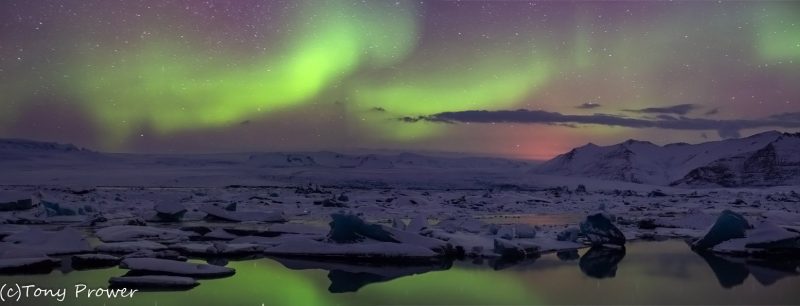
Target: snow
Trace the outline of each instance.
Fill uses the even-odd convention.
[[[429,224],[426,216],[417,214],[405,227],[405,230],[411,232],[418,232],[430,226]]]
[[[800,137],[772,131],[738,139],[730,139],[693,145],[685,144],[671,144],[660,146],[647,142],[631,140],[611,146],[598,146],[590,144],[572,150],[538,166],[535,173],[588,177],[662,185],[673,183],[686,184],[707,184],[716,185],[714,181],[700,181],[708,178],[702,177],[691,177],[690,174],[695,173],[699,174],[710,166],[725,163],[728,159],[746,160],[748,156],[753,156],[771,145],[776,148],[783,160],[782,167],[788,171],[796,171],[796,166],[790,166],[800,159],[795,152],[800,151]],[[770,185],[793,184],[800,183],[797,177],[790,176],[786,179],[772,181],[767,178],[735,183],[758,186],[764,184]],[[768,169],[760,169],[758,173],[767,173]]]
[[[109,284],[111,288],[124,288],[147,289],[189,289],[195,287],[200,284],[194,279],[189,277],[156,275],[150,275],[146,276],[133,276],[113,277],[109,279]]]
[[[506,249],[545,252],[573,251],[594,244],[623,243],[633,239],[703,238],[723,209],[733,209],[753,222],[755,229],[746,229],[743,238],[733,238],[716,245],[711,251],[783,253],[789,247],[775,248],[774,244],[790,243],[800,225],[797,186],[746,188],[694,188],[614,181],[603,178],[530,173],[533,163],[507,160],[409,154],[343,154],[324,152],[186,155],[141,155],[52,150],[43,145],[10,151],[32,155],[29,160],[10,162],[0,158],[0,167],[11,174],[0,178],[0,191],[0,198],[18,199],[42,193],[41,200],[58,205],[34,205],[32,209],[0,211],[0,229],[0,258],[42,258],[52,254],[96,252],[109,253],[127,258],[156,258],[180,261],[194,255],[225,258],[245,254],[332,259],[354,263],[360,261],[431,261],[463,256],[496,260]],[[628,142],[623,146],[633,153],[630,164],[643,166],[628,172],[636,177],[669,182],[670,175],[715,160],[717,150],[737,151],[735,141],[715,144],[658,146],[640,142]],[[740,154],[749,154],[771,143],[782,155],[795,145],[789,138],[778,141],[766,136],[744,140]],[[616,161],[626,155],[619,146],[614,156],[594,155]],[[314,205],[333,199],[347,208]],[[155,217],[160,213],[171,216],[185,210],[181,220]],[[688,158],[661,163],[663,156]],[[96,238],[102,243],[91,249],[88,243]],[[582,234],[579,225],[588,218],[600,220],[587,221]],[[624,164],[607,163],[608,171]],[[65,231],[72,233],[61,237],[52,233]],[[599,207],[604,215],[591,217]],[[686,166],[661,173],[677,164]],[[775,169],[792,169],[778,163]],[[601,152],[591,146],[581,150]],[[755,249],[761,242],[771,247]],[[76,215],[63,216],[69,209]],[[86,169],[85,173],[76,173],[75,169]]]
[[[120,268],[127,269],[137,273],[148,274],[171,275],[204,278],[215,278],[231,276],[235,273],[234,269],[230,268],[205,264],[200,264],[171,260],[151,258],[126,258],[120,264]]]
[[[782,252],[791,251],[789,252],[800,253],[800,233],[790,231],[769,222],[763,222],[758,224],[752,229],[747,230],[741,237],[736,238],[725,241],[713,247],[714,252],[729,254],[747,255],[752,254],[762,254],[773,251]]]
[[[746,246],[750,248],[760,248],[785,247],[788,245],[792,245],[797,248],[800,248],[800,245],[796,244],[796,242],[800,237],[800,233],[792,232],[769,222],[763,222],[754,227],[754,229],[747,231],[746,235],[748,242]]]

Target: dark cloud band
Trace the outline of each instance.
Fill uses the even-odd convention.
[[[726,138],[739,137],[739,130],[755,128],[800,128],[800,117],[798,113],[777,114],[763,119],[751,119],[719,120],[684,117],[668,117],[660,116],[654,119],[646,118],[635,118],[606,114],[580,115],[573,115],[537,110],[518,109],[520,110],[501,110],[497,111],[473,110],[454,112],[446,112],[425,116],[399,118],[406,122],[414,122],[423,121],[449,123],[511,123],[572,125],[579,124],[587,124],[636,128],[652,128],[678,130],[696,130],[700,131],[713,130],[717,131],[721,137]]]

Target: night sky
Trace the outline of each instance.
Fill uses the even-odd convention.
[[[265,1],[7,0],[0,2],[0,137],[67,142],[109,152],[195,152],[382,149],[465,152],[539,159],[548,158],[585,143],[609,144],[633,138],[661,143],[706,141],[748,135],[762,130],[800,131],[800,2],[714,2],[708,1],[662,2],[385,1]]]

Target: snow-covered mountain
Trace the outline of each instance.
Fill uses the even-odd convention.
[[[283,185],[294,185],[300,183],[347,183],[358,186],[378,184],[382,186],[399,183],[423,187],[431,183],[472,186],[497,177],[516,177],[529,171],[534,163],[527,161],[440,153],[436,155],[382,151],[378,153],[372,152],[356,152],[346,154],[326,151],[312,152],[269,152],[247,153],[191,154],[139,154],[94,152],[68,145],[26,140],[0,140],[0,166],[5,176],[0,176],[0,184],[21,185],[62,184],[116,186],[146,185],[169,186]]]
[[[538,173],[568,176],[576,176],[663,185],[708,186],[736,187],[741,186],[762,186],[795,185],[800,184],[800,134],[792,134],[770,131],[743,138],[709,142],[694,145],[682,143],[671,144],[660,146],[648,142],[629,140],[619,144],[608,146],[600,146],[589,144],[572,150],[538,166],[534,171]]]
[[[431,156],[405,152],[392,154],[344,154],[335,152],[324,151],[320,152],[288,153],[275,152],[271,153],[257,153],[249,155],[247,162],[255,167],[266,168],[312,167],[321,168],[350,168],[373,169],[416,168],[518,168],[531,166],[529,162],[488,157],[445,157]]]

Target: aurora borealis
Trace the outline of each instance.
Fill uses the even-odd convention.
[[[155,152],[205,152],[263,150],[343,150],[365,148],[467,152],[543,159],[590,141],[601,144],[636,138],[659,142],[708,140],[771,129],[797,131],[800,123],[800,2],[535,2],[513,1],[120,1],[112,0],[24,1],[0,2],[0,136],[66,142],[108,151]],[[480,118],[447,123],[419,118],[450,118],[463,111],[510,112],[520,110],[560,114],[559,120],[487,120]],[[596,116],[650,121],[707,120],[690,128],[672,129],[670,124],[635,126],[610,125]],[[680,105],[692,105],[683,113],[651,111]]]

